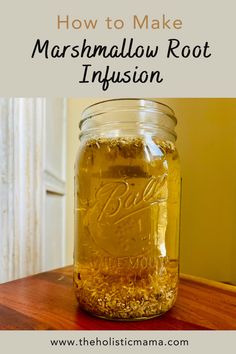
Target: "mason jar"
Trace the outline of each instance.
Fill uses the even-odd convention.
[[[175,127],[177,122],[173,110],[167,106],[153,100],[141,99],[116,99],[97,103],[85,109],[80,122],[80,142],[75,167],[75,237],[74,260],[74,284],[77,298],[81,308],[98,317],[115,320],[138,320],[151,318],[163,314],[173,306],[177,296],[179,260],[180,168],[179,159],[175,144],[176,138]]]

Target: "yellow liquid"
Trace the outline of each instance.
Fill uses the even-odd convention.
[[[178,156],[174,144],[158,140],[150,136],[144,137],[104,138],[92,139],[83,144],[76,166],[75,183],[75,252],[74,281],[77,297],[81,307],[97,316],[113,319],[128,320],[154,317],[159,315],[171,308],[175,301],[177,293],[178,273],[178,233],[180,176]]]

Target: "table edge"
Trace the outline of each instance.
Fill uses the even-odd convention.
[[[181,279],[197,283],[205,285],[223,290],[228,291],[235,293],[236,293],[236,286],[228,284],[223,283],[216,281],[208,279],[195,276],[183,273],[180,273],[180,279]]]

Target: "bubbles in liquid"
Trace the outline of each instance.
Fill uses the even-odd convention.
[[[180,183],[178,157],[173,143],[163,142],[149,136],[147,137],[107,138],[91,139],[84,144],[76,167],[75,230],[76,243],[75,252],[74,282],[79,303],[85,309],[98,316],[114,319],[133,319],[146,318],[158,315],[168,310],[173,304],[176,298],[178,277],[178,241],[179,193]]]

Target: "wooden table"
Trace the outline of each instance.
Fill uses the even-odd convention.
[[[224,329],[228,330],[236,329],[236,287],[231,286],[187,276],[181,276],[178,300],[174,308],[164,315],[158,318],[137,322],[117,322],[102,320],[91,316],[79,309],[77,304],[72,285],[72,267],[67,267],[35,275],[0,285],[0,329],[27,330],[136,330],[191,330]]]

